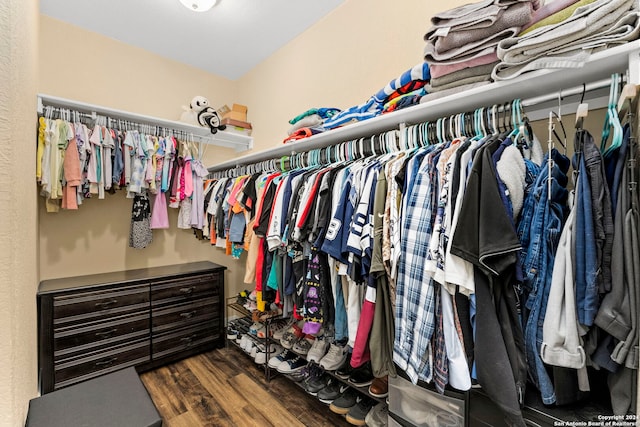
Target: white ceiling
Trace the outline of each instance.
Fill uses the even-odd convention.
[[[240,77],[341,4],[344,0],[222,0],[208,12],[198,13],[188,10],[177,0],[40,0],[40,9],[43,14],[152,52],[233,80]]]

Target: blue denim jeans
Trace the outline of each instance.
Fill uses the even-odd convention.
[[[588,326],[593,325],[599,302],[598,289],[598,273],[599,269],[596,244],[596,234],[594,223],[592,196],[592,188],[588,169],[600,154],[598,150],[584,150],[589,146],[593,145],[592,137],[584,132],[581,143],[582,148],[581,154],[574,159],[574,168],[578,170],[578,180],[576,184],[576,219],[575,242],[575,277],[577,310],[579,323]],[[582,138],[576,134],[576,139]]]
[[[551,190],[549,194],[548,179],[548,158],[543,165],[532,191],[526,198],[521,221],[528,221],[528,227],[519,227],[519,231],[529,234],[522,239],[528,244],[522,248],[521,260],[524,278],[523,286],[525,290],[524,331],[525,345],[529,374],[541,393],[544,404],[553,404],[556,399],[553,384],[540,357],[544,318],[546,311],[555,255],[565,215],[567,193],[566,186],[568,179],[566,175],[570,161],[555,151],[551,174]]]

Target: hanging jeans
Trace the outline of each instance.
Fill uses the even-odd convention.
[[[544,404],[553,404],[556,399],[553,384],[540,357],[543,334],[543,322],[547,305],[555,255],[563,223],[567,194],[566,186],[568,182],[567,173],[570,163],[568,159],[556,151],[552,155],[551,180],[551,192],[549,192],[549,158],[545,159],[533,189],[526,198],[521,221],[529,223],[528,234],[524,239],[527,243],[521,254],[522,269],[524,277],[524,288],[526,292],[524,336],[529,374],[541,393]]]

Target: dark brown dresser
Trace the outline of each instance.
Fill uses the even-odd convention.
[[[143,371],[208,350],[224,346],[224,267],[210,262],[196,262],[184,264],[74,277],[46,280],[40,283],[37,299],[38,309],[39,371],[40,390],[42,394],[134,365],[138,371]]]

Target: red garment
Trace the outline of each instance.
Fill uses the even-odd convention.
[[[375,288],[368,287],[366,293],[360,316],[359,322],[354,345],[350,365],[355,368],[361,366],[365,363],[370,360],[369,339],[374,317],[376,292]]]

